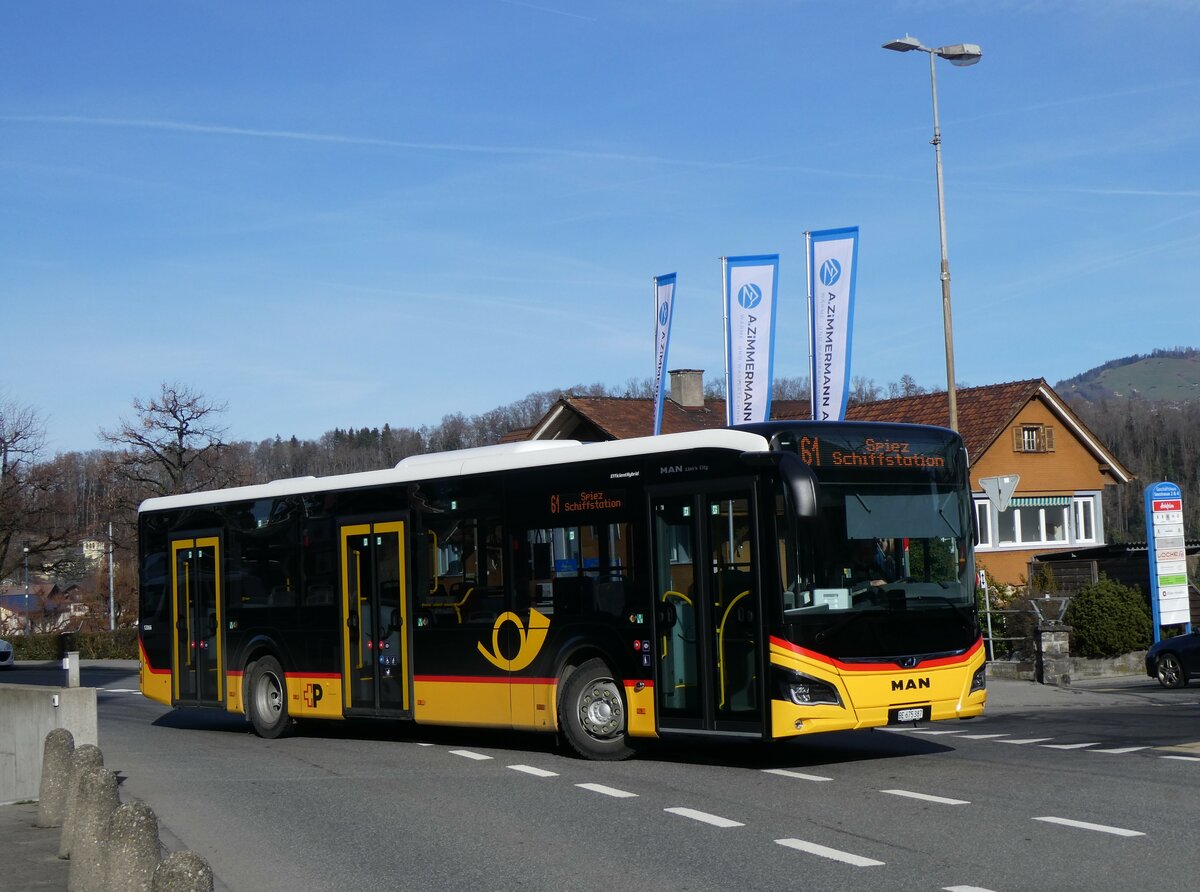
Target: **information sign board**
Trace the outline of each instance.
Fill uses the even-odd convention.
[[[1181,489],[1175,483],[1161,482],[1147,486],[1145,493],[1145,511],[1150,572],[1152,613],[1154,621],[1154,639],[1159,640],[1159,626],[1190,624],[1190,617],[1182,497]]]

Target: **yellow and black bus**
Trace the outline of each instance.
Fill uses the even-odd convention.
[[[984,656],[974,597],[973,531],[967,457],[959,435],[939,428],[857,423],[776,423],[592,444],[569,441],[530,442],[412,457],[384,470],[150,499],[139,511],[141,692],[171,706],[209,706],[245,715],[259,735],[276,738],[304,719],[397,718],[419,723],[555,731],[578,753],[592,759],[623,759],[637,739],[696,735],[783,739],[817,732],[980,715],[986,701]]]

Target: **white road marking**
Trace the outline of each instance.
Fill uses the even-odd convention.
[[[419,742],[415,745],[423,747],[431,747],[435,745],[436,744],[425,742]]]
[[[638,794],[621,790],[603,785],[592,783],[582,783],[575,786],[588,790],[616,798],[636,798]]]
[[[1200,757],[1173,755],[1165,755],[1160,758],[1183,761],[1194,762],[1200,762]]]
[[[992,892],[992,890],[982,887],[960,885],[960,886],[943,887],[943,892]]]
[[[1041,744],[1045,748],[1064,750],[1083,749],[1088,747],[1099,746],[1100,742],[1090,742],[1086,743],[1066,744]]]
[[[809,842],[797,839],[777,839],[777,844],[804,852],[859,867],[882,866],[885,862],[872,859]]]
[[[1015,745],[1020,745],[1039,744],[1054,738],[1029,738],[1027,739],[1003,739],[995,741]]]
[[[671,807],[663,810],[667,812],[689,818],[715,827],[726,828],[745,826],[743,823],[707,813],[684,807]]]
[[[1144,836],[1143,832],[1093,823],[1049,816],[1035,817],[1034,820],[1076,828],[1090,830],[1107,833],[1119,836],[1129,837]]]
[[[940,804],[953,805],[958,805],[971,804],[968,801],[897,789],[881,790],[882,794],[883,793]]]
[[[512,770],[528,774],[539,777],[555,777],[560,776],[555,772],[531,766],[518,764],[506,766]]]
[[[451,754],[478,761],[491,760],[493,757],[483,754],[467,750],[450,750]]]
[[[1009,736],[1004,733],[989,733],[987,734],[979,734],[961,735],[964,739],[979,740],[1003,738]]]
[[[136,689],[100,689],[100,692],[105,693],[140,693],[140,691]]]
[[[1146,749],[1150,747],[1147,746],[1132,746],[1130,747],[1088,750],[1088,752],[1111,754],[1124,754]]]
[[[911,729],[909,733],[931,736],[944,735],[958,735],[963,732],[956,730]]]
[[[832,781],[832,778],[823,776],[807,774],[786,769],[763,769],[764,773],[768,773],[788,777],[817,782]]]

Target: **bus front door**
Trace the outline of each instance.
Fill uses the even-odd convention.
[[[219,538],[213,537],[181,538],[171,540],[172,568],[172,605],[175,632],[173,638],[173,698],[175,702],[217,704],[224,700],[221,563]]]
[[[409,664],[407,547],[404,520],[341,525],[344,705],[348,711],[411,715],[411,692]]]
[[[760,736],[763,732],[763,706],[761,657],[762,637],[755,564],[756,530],[752,491],[748,486],[699,492],[674,489],[652,494],[654,575],[656,584],[656,704],[660,730],[723,732]]]

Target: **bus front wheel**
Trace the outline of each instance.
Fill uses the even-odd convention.
[[[279,663],[274,657],[267,656],[259,659],[250,666],[246,700],[248,716],[256,734],[269,740],[284,736],[290,732],[292,725],[287,709],[287,692],[285,676]]]
[[[593,760],[614,761],[628,758],[633,752],[625,737],[626,721],[626,708],[620,687],[606,663],[600,659],[592,659],[584,663],[568,676],[559,696],[559,726],[571,748],[582,757]]]

